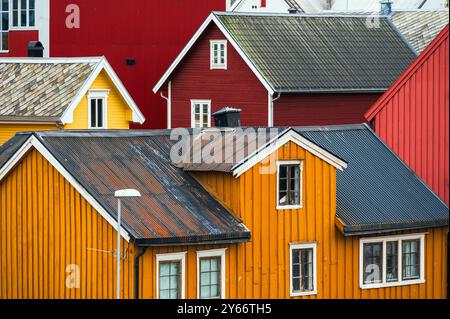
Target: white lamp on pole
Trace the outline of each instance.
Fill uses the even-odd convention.
[[[117,229],[117,291],[116,293],[117,299],[120,299],[120,272],[121,252],[120,244],[121,238],[121,233],[120,235],[121,227],[121,199],[141,197],[140,192],[134,189],[125,189],[123,190],[119,190],[115,192],[115,196],[118,200],[118,206]]]

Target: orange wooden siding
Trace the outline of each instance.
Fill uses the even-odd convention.
[[[317,296],[294,297],[298,298],[415,298],[446,298],[447,266],[447,238],[448,228],[421,230],[417,232],[426,232],[426,284],[419,285],[363,290],[359,288],[359,237],[344,237],[335,225],[336,199],[336,171],[334,167],[291,142],[278,150],[278,160],[304,160],[303,179],[304,184],[303,193],[304,208],[299,210],[276,211],[276,173],[269,175],[258,174],[262,164],[257,165],[238,178],[234,178],[231,174],[204,172],[195,174],[199,181],[238,216],[252,232],[251,242],[242,245],[238,252],[239,258],[236,266],[237,276],[242,278],[237,296],[248,298],[290,298],[289,287],[289,243],[317,243],[317,256],[318,292]],[[236,277],[229,280],[235,281]]]
[[[111,252],[116,248],[116,231],[43,157],[38,151],[34,150],[29,152],[16,168],[0,184],[0,225],[1,229],[0,244],[1,271],[0,280],[0,299],[11,298],[115,298],[116,259]],[[133,246],[122,239],[122,247],[129,252],[122,266],[123,297],[133,297],[134,267]],[[65,284],[67,276],[66,267],[72,264],[78,265],[80,272],[80,289],[68,289]]]

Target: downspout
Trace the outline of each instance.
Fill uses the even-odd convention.
[[[168,97],[164,96],[162,91],[160,92],[160,96],[167,101],[167,129],[171,129],[171,81],[169,81],[168,84]]]
[[[147,250],[147,247],[143,247],[145,248],[142,248],[138,255],[135,256],[135,295],[135,299],[139,299],[139,259],[144,255]]]
[[[273,98],[273,95],[269,93],[269,108],[268,113],[269,111],[268,118],[269,116],[268,122],[268,126],[270,127],[274,126],[274,102],[280,98],[281,97],[281,93],[278,93],[277,97]]]

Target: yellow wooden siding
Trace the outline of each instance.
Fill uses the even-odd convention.
[[[53,125],[49,124],[4,124],[0,123],[0,146],[11,138],[18,132],[40,131],[49,130],[56,130],[57,128],[56,124]]]
[[[132,122],[132,112],[127,104],[113,83],[105,71],[103,69],[100,73],[89,89],[110,89],[107,105],[107,129],[129,129],[130,122]],[[65,125],[64,129],[86,129],[89,127],[88,122],[88,93],[82,99],[78,106],[75,109],[73,115],[73,123]]]
[[[239,245],[236,254],[241,257],[235,261],[232,256],[231,264],[235,266],[236,277],[229,279],[232,297],[259,298],[290,298],[289,288],[289,243],[317,243],[318,296],[294,297],[296,298],[419,298],[446,298],[447,266],[447,238],[448,228],[421,230],[416,232],[426,232],[426,284],[387,288],[363,290],[359,288],[359,237],[344,237],[335,226],[336,198],[336,172],[335,168],[294,144],[290,143],[278,150],[278,160],[304,160],[303,180],[304,184],[304,208],[299,210],[276,211],[276,174],[268,175],[259,174],[261,164],[257,165],[238,178],[234,178],[231,174],[205,172],[195,173],[196,178],[221,201],[237,215],[252,232],[252,238],[250,243]],[[239,283],[236,278],[242,278]]]
[[[0,184],[0,260],[1,269],[0,282],[0,298],[115,298],[116,259],[111,252],[116,248],[116,231],[37,151],[33,149]],[[134,259],[134,246],[122,240],[122,246],[128,253],[122,265],[122,296],[129,298],[133,297]],[[65,284],[67,275],[66,267],[72,264],[78,265],[80,270],[80,289],[68,289]]]

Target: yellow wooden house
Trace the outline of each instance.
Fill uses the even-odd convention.
[[[0,148],[0,298],[114,298],[116,291],[116,260],[117,206],[114,191],[131,188],[139,190],[142,196],[123,200],[121,236],[121,298],[281,298],[310,299],[447,298],[447,266],[448,207],[365,125],[347,126],[280,129],[272,137],[272,129],[205,129],[193,138],[177,131],[124,131],[84,132],[80,131],[19,133]],[[197,142],[204,155],[225,149],[220,161],[194,160],[187,152],[177,160],[180,139],[188,136],[188,149],[196,149]],[[210,140],[218,135],[229,135],[225,143]],[[230,154],[224,146],[237,144]],[[253,152],[250,145],[258,145]]]
[[[92,58],[53,58],[49,59],[33,58],[0,58],[0,145],[18,132],[27,131],[74,129],[129,129],[130,123],[143,124],[145,118],[104,56]]]

